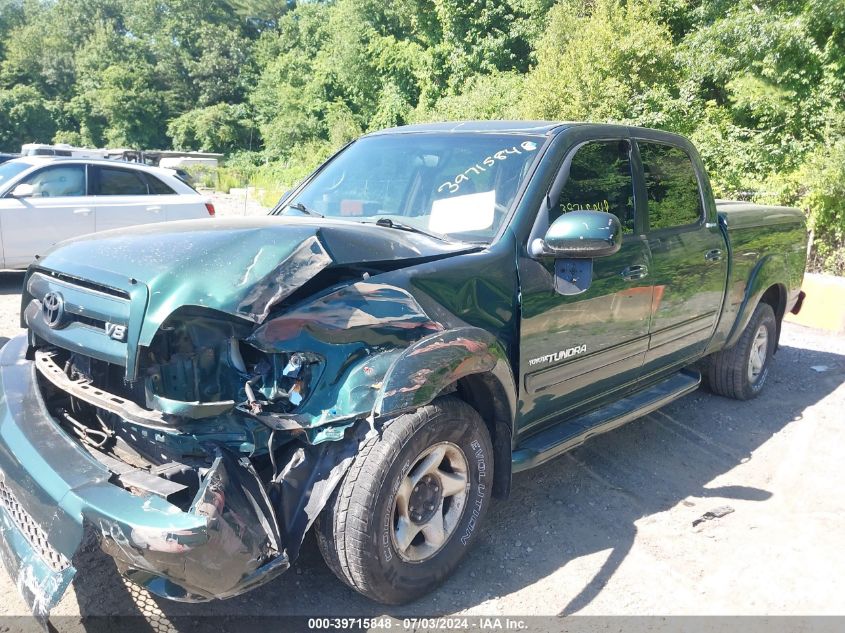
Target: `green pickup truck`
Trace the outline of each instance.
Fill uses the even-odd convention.
[[[149,225],[67,241],[35,260],[25,276],[21,318],[28,332],[0,350],[0,554],[9,573],[37,614],[48,615],[74,576],[73,556],[90,529],[125,576],[160,596],[188,602],[230,597],[269,581],[291,567],[307,531],[313,528],[325,560],[340,580],[373,600],[395,604],[415,599],[444,581],[476,538],[492,499],[509,494],[512,473],[535,467],[599,434],[642,416],[705,384],[719,396],[753,398],[764,387],[786,312],[800,309],[807,242],[804,217],[795,209],[715,201],[701,160],[689,141],[669,133],[623,126],[537,122],[467,122],[403,127],[366,135],[339,151],[264,217]]]

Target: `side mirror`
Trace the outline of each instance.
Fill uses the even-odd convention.
[[[620,249],[622,241],[622,228],[618,218],[613,214],[596,211],[583,210],[566,213],[553,222],[543,239],[535,239],[530,246],[531,256],[542,257],[590,259],[614,254]]]
[[[35,189],[33,185],[25,183],[23,183],[16,186],[10,193],[11,197],[16,198],[27,198],[35,196]]]

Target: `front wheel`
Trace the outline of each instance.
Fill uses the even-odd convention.
[[[761,302],[756,308],[747,326],[740,338],[734,346],[716,353],[707,359],[704,373],[710,390],[717,394],[740,400],[746,400],[756,397],[762,390],[768,376],[771,361],[777,341],[777,324],[774,312],[771,306]]]
[[[385,425],[379,436],[367,441],[316,524],[318,543],[326,563],[340,579],[367,597],[387,604],[401,604],[418,598],[442,583],[452,572],[477,536],[480,524],[490,504],[493,475],[493,452],[487,429],[477,412],[464,402],[452,396],[440,398],[412,413],[400,416]]]

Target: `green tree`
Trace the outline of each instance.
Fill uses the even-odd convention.
[[[24,13],[22,0],[0,0],[0,60],[3,60],[7,39],[12,30],[24,23]]]
[[[711,22],[703,25],[684,39],[676,55],[684,70],[686,90],[697,103],[707,123],[699,132],[692,131],[693,140],[708,149],[710,165],[720,167],[718,178],[722,185],[729,189],[759,181],[772,171],[793,169],[822,137],[828,100],[819,88],[824,82],[823,53],[807,28],[806,14],[795,11],[797,6],[790,3],[772,3],[766,12],[748,0],[736,4]]]
[[[34,87],[19,85],[10,89],[0,90],[0,151],[19,151],[23,143],[32,142],[47,142],[51,141],[56,131],[52,113],[47,107],[42,95]]]
[[[173,140],[173,144],[176,149],[209,151],[213,152],[230,153],[250,146],[250,142],[255,133],[251,120],[244,105],[219,103],[214,105],[189,111],[172,120],[168,125],[167,133]]]
[[[648,3],[633,1],[625,4],[618,0],[597,0],[593,3],[563,2],[555,6],[550,13],[549,24],[538,47],[536,68],[528,75],[523,106],[524,113],[531,118],[604,121],[623,121],[655,126],[660,102],[675,98],[672,89],[678,81],[671,35],[667,26],[659,21]]]
[[[413,114],[413,121],[427,121],[473,119],[481,120],[494,119],[520,119],[526,83],[525,76],[516,72],[475,75],[468,79],[461,93],[444,95],[432,105],[427,107],[422,103]]]

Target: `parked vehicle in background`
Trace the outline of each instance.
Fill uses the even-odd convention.
[[[329,568],[347,585],[378,602],[401,603],[418,598],[448,577],[479,533],[493,497],[509,494],[512,472],[530,468],[691,392],[703,381],[717,394],[743,400],[757,396],[765,385],[785,312],[799,310],[808,236],[800,210],[715,201],[701,160],[690,142],[677,135],[625,126],[496,121],[419,125],[373,133],[348,145],[283,200],[271,216],[143,227],[60,245],[28,269],[21,301],[27,333],[0,349],[0,459],[4,564],[30,604],[42,613],[56,603],[76,572],[71,564],[86,525],[94,526],[105,550],[129,579],[166,598],[199,601],[238,595],[288,570],[311,526]]]
[[[0,268],[25,268],[36,255],[43,253],[55,243],[86,234],[137,225],[168,221],[205,218],[214,215],[214,209],[210,202],[169,170],[115,161],[31,156],[5,162],[0,167]]]
[[[193,186],[195,181],[195,174],[201,178],[205,175],[214,173],[218,166],[219,162],[217,158],[213,157],[171,156],[167,156],[160,159],[159,166],[173,170],[179,177],[189,184]]]
[[[0,153],[0,164],[4,163],[10,160],[20,157],[20,155],[18,154]]]
[[[212,170],[218,167],[219,162],[217,158],[199,157],[183,156],[175,157],[167,156],[159,159],[159,166],[164,168],[177,169],[183,169],[187,167],[202,168]]]
[[[22,145],[21,152],[21,156],[39,156],[85,158],[96,159],[104,159],[108,157],[108,152],[104,149],[79,148],[66,144],[58,144],[54,145],[34,143],[30,143]]]

